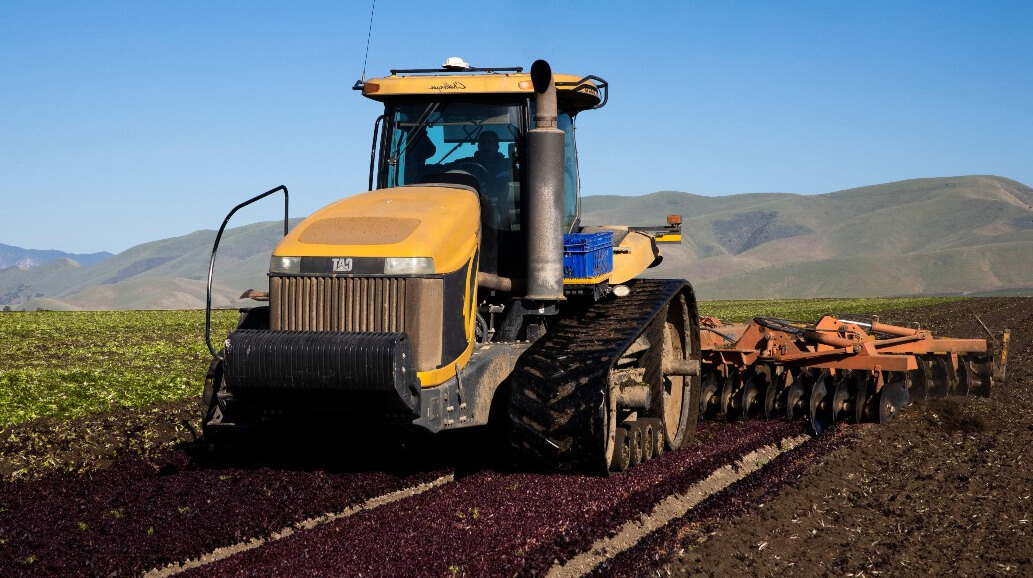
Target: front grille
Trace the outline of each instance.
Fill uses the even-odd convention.
[[[298,331],[400,332],[405,332],[406,279],[381,277],[292,277],[272,276],[270,280],[270,300],[271,328],[275,330]]]

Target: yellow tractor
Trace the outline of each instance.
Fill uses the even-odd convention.
[[[243,310],[239,326],[217,352],[210,340],[210,288],[220,230],[210,266],[208,344],[215,358],[206,379],[203,403],[205,439],[216,444],[237,434],[298,423],[393,424],[435,432],[487,425],[489,418],[505,420],[516,457],[562,470],[621,470],[692,440],[700,409],[700,346],[695,295],[686,280],[635,279],[662,259],[655,237],[680,240],[680,218],[653,230],[581,226],[574,125],[577,114],[606,105],[609,84],[597,76],[554,75],[546,61],[535,61],[528,73],[519,68],[475,68],[454,57],[438,69],[392,70],[389,76],[356,83],[363,96],[384,103],[384,114],[375,122],[369,190],[321,208],[287,233],[271,255],[268,291],[251,291],[246,295],[269,304]],[[281,186],[236,207],[281,191]]]

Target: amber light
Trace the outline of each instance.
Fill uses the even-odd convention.
[[[528,80],[523,80],[525,81],[520,81],[518,84],[518,88],[522,90],[531,90],[533,87],[532,82]]]
[[[374,93],[379,91],[380,87],[377,83],[368,82],[363,85],[363,91],[362,89],[363,94],[369,94]]]

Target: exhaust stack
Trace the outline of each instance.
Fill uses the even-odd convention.
[[[557,126],[558,107],[556,89],[550,64],[543,60],[537,60],[532,64],[530,73],[535,95],[535,126],[528,134],[528,186],[527,197],[528,265],[527,300],[563,300],[563,230],[564,155],[565,135]]]

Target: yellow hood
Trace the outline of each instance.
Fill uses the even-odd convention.
[[[434,259],[435,273],[449,273],[457,270],[468,262],[479,243],[480,229],[480,211],[478,196],[471,190],[440,186],[406,186],[367,192],[343,199],[319,210],[304,220],[283,239],[273,252],[273,256],[320,257],[430,257]]]

